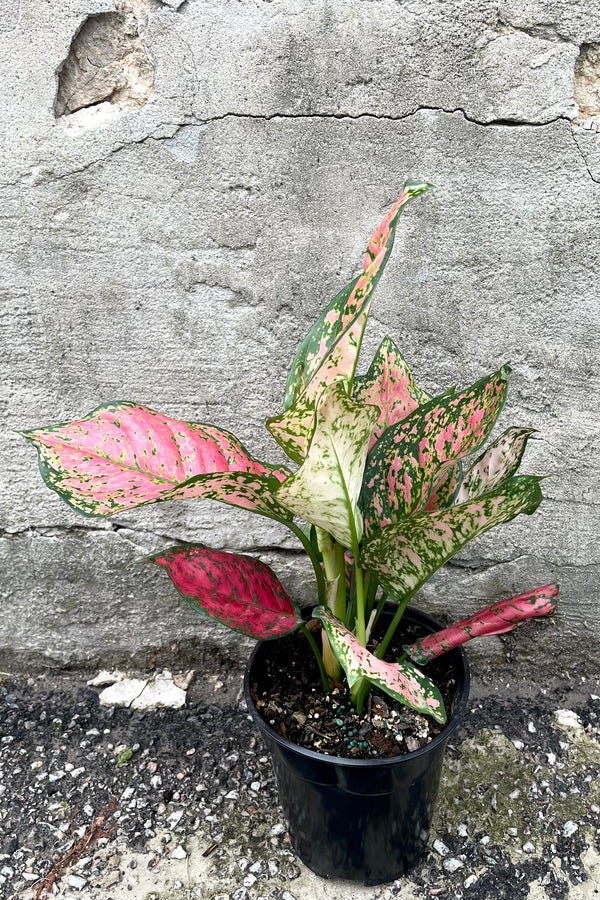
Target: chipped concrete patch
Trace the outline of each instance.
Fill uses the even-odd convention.
[[[145,679],[128,677],[122,673],[114,673],[102,672],[87,684],[91,686],[109,685],[99,695],[99,704],[110,707],[123,707],[138,710],[150,710],[164,708],[178,709],[185,705],[187,688],[193,676],[193,671],[174,676],[167,670]]]

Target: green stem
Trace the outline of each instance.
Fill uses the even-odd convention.
[[[309,538],[304,533],[300,527],[296,525],[292,520],[286,523],[291,530],[295,533],[302,543],[312,562],[317,582],[317,592],[319,605],[324,605],[325,601],[325,583],[321,563],[313,546]]]
[[[385,603],[388,597],[387,593],[383,592],[379,600],[376,613],[375,618],[373,622],[372,631],[374,630],[382,611]]]
[[[365,605],[364,587],[362,570],[358,564],[357,559],[357,555],[355,555],[356,589],[357,614],[356,621],[356,636],[362,645],[366,647]]]
[[[398,608],[382,641],[377,648],[375,654],[379,659],[383,659],[385,653],[389,644],[392,639],[408,603],[413,595],[411,594],[406,597],[399,603]]]
[[[324,665],[322,656],[314,639],[307,627],[301,623],[300,628],[302,632],[307,639],[314,653],[320,671],[324,692],[329,694],[330,690],[330,685]]]

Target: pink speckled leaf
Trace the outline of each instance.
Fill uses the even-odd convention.
[[[284,404],[285,412],[268,420],[266,426],[290,458],[299,463],[305,458],[314,426],[315,409],[322,391],[330,384],[339,380],[349,383],[353,378],[374,289],[382,273],[393,246],[396,224],[401,211],[410,199],[423,193],[431,186],[426,183],[406,182],[402,194],[372,235],[365,255],[362,274],[336,296],[319,318],[301,345],[293,364],[286,388]]]
[[[374,572],[383,590],[399,600],[410,597],[429,579],[431,575],[471,540],[495,526],[510,520],[520,513],[532,514],[542,500],[538,476],[514,476],[494,491],[449,509],[417,513],[407,520],[378,530],[364,545],[361,562],[366,570]]]
[[[272,489],[290,474],[286,469],[273,467],[255,460],[233,435],[214,426],[181,422],[129,401],[100,406],[81,420],[22,432],[38,448],[40,469],[46,484],[74,508],[87,515],[108,515],[155,501],[202,496],[250,509],[268,516],[287,519],[290,515],[277,504]]]
[[[423,508],[428,511],[449,508],[454,502],[461,485],[462,477],[462,462],[459,460],[455,462],[448,462],[442,465],[438,471],[433,477],[432,481],[433,485],[431,492],[427,501]]]
[[[369,451],[385,430],[405,418],[418,407],[431,399],[429,395],[417,386],[408,366],[391,338],[386,337],[378,349],[366,375],[355,377],[352,395],[354,401],[378,406],[381,412],[369,444]]]
[[[245,635],[264,640],[288,634],[299,626],[301,618],[276,576],[268,566],[251,557],[210,549],[202,545],[174,546],[139,561],[149,562],[165,568],[182,597],[198,611]]]
[[[429,635],[403,648],[415,663],[422,664],[478,636],[497,635],[508,632],[535,617],[548,616],[555,613],[559,590],[557,584],[549,584],[497,603],[470,616],[434,634]]]
[[[489,446],[483,454],[474,462],[464,479],[457,494],[455,502],[458,504],[487,492],[500,484],[504,480],[515,474],[518,469],[529,437],[536,429],[511,427]]]
[[[425,506],[434,486],[435,477],[443,463],[457,460],[476,450],[488,436],[505,402],[509,367],[506,366],[459,393],[450,393],[434,399],[416,409],[403,420],[385,431],[368,456],[365,472],[362,498],[366,533],[371,535],[375,529],[403,520]]]
[[[367,650],[354,635],[327,607],[319,606],[314,611],[313,615],[322,621],[334,653],[345,671],[350,689],[360,678],[365,678],[385,692],[407,706],[420,712],[431,715],[440,723],[445,723],[446,715],[441,694],[432,681],[411,663],[405,662],[393,664],[381,660]]]

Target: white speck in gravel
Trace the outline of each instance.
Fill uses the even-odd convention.
[[[279,836],[285,833],[286,830],[284,824],[278,823],[272,827],[269,834],[273,837]]]
[[[134,792],[134,788],[130,786],[131,787],[128,787],[122,792],[121,797],[122,800],[128,800],[133,796]]]
[[[183,859],[187,858],[187,853],[181,845],[179,845],[171,852],[171,858],[176,859]]]
[[[249,872],[255,874],[255,875],[261,873],[263,869],[263,864],[259,861],[258,861],[254,863],[249,867]]]
[[[83,889],[87,885],[87,880],[81,876],[71,874],[67,876],[66,881],[67,885],[72,888],[79,891]]]
[[[244,877],[243,884],[246,887],[252,887],[254,883],[255,883],[257,879],[255,875],[251,874],[249,874]]]
[[[30,882],[36,881],[36,880],[40,878],[40,876],[36,873],[23,872],[21,876],[25,881]]]
[[[0,870],[0,874],[7,878],[11,879],[14,875],[14,869],[8,866],[3,866]]]
[[[181,890],[183,887],[183,883],[180,881],[178,880],[174,882],[173,887],[176,890]]]
[[[155,790],[159,788],[162,784],[162,779],[160,775],[154,775],[151,779],[151,785]]]
[[[485,835],[480,839],[480,843],[485,846],[489,843],[491,839],[489,835]]]
[[[173,828],[179,823],[184,813],[184,809],[180,809],[175,811],[169,815],[167,819],[167,823],[168,827]]]
[[[433,848],[440,856],[444,857],[448,855],[450,851],[449,848],[440,840],[438,839],[433,842]]]
[[[529,841],[524,844],[522,848],[524,852],[529,853],[534,853],[535,851],[535,847],[533,843]]]
[[[563,833],[564,837],[568,838],[572,836],[577,832],[579,827],[578,824],[571,820],[570,820],[565,823],[563,829]]]
[[[476,883],[478,879],[478,875],[471,875],[464,881],[463,885],[465,889],[468,889]]]
[[[282,900],[296,900],[296,897],[288,891],[284,891],[282,895]]]
[[[518,750],[523,750],[525,745],[522,741],[515,739],[516,740],[512,740],[513,746]]]
[[[225,799],[228,800],[237,800],[239,796],[238,791],[236,790],[231,790],[225,795]]]
[[[531,720],[528,724],[528,729],[529,733],[534,734],[537,730],[533,722]]]
[[[468,830],[467,825],[463,823],[463,824],[459,825],[457,830],[458,836],[464,838],[468,837]]]
[[[269,860],[268,864],[268,868],[269,876],[272,877],[277,876],[279,869],[277,862],[273,860]]]
[[[231,900],[248,900],[248,891],[244,888],[240,888],[234,892],[231,896]]]
[[[85,767],[79,767],[71,770],[70,774],[72,778],[76,778],[85,772]]]
[[[50,774],[48,778],[49,782],[55,782],[64,778],[66,773],[64,771],[60,770]]]
[[[463,867],[464,863],[460,859],[454,858],[450,858],[443,861],[442,865],[445,871],[452,873]]]
[[[252,781],[250,785],[250,789],[256,792],[260,791],[261,785],[259,781]]]

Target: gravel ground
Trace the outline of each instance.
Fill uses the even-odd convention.
[[[146,712],[100,706],[97,689],[86,685],[96,672],[48,672],[31,677],[3,675],[0,690],[0,898],[33,900],[44,876],[55,870],[54,896],[76,900],[308,900],[387,900],[391,898],[505,898],[529,900],[583,900],[600,897],[600,679],[564,678],[543,690],[502,682],[503,696],[498,696],[498,679],[476,685],[468,715],[448,751],[438,809],[428,852],[411,876],[375,889],[344,882],[319,880],[294,857],[279,807],[269,760],[246,712],[241,693],[241,671],[221,666],[218,675],[196,675],[188,688],[186,707]]]

